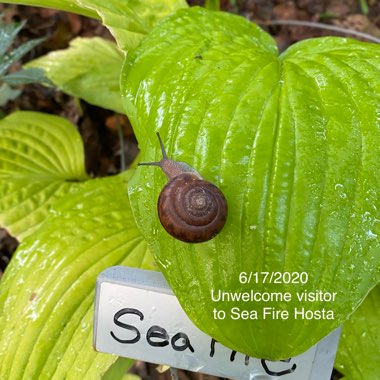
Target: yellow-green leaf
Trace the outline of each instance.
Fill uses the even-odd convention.
[[[1,283],[0,310],[0,378],[10,380],[23,378],[70,379],[100,379],[118,357],[96,353],[92,347],[92,327],[94,294],[96,279],[100,272],[110,266],[117,265],[125,265],[153,269],[152,260],[148,252],[146,244],[136,227],[132,215],[127,194],[127,181],[131,175],[128,171],[119,176],[91,180],[85,183],[77,193],[68,195],[59,203],[38,230],[21,244],[6,271]]]
[[[68,121],[59,117],[35,112],[22,111],[14,113],[0,121],[0,225],[8,229],[10,233],[20,240],[33,232],[46,217],[52,204],[58,199],[71,192],[75,192],[80,186],[81,182],[88,179],[84,166],[84,154],[82,140],[76,128]]]
[[[380,352],[380,285],[377,285],[368,295],[360,306],[346,322],[344,323],[338,349],[335,366],[340,372],[344,374],[346,380],[378,380],[380,372],[380,362],[379,358]]]
[[[83,38],[79,37],[71,41],[69,48],[51,52],[30,62],[25,66],[43,69],[47,77],[60,89],[69,94],[83,99],[89,103],[121,113],[123,112],[120,90],[120,75],[123,62],[123,56],[121,52],[114,43],[99,37],[89,38]]]
[[[185,8],[188,6],[185,0],[127,0],[123,1],[117,0],[110,0],[106,1],[98,0],[24,0],[21,4],[58,9],[80,14],[91,17],[101,19],[103,23],[111,32],[114,36],[120,48],[127,50],[137,47],[140,42],[161,19],[181,8]],[[7,0],[6,3],[21,3],[14,0]]]

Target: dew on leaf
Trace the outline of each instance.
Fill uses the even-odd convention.
[[[367,238],[365,239],[369,240],[373,240],[377,238],[377,234],[374,233],[370,230],[368,230],[366,234]]]

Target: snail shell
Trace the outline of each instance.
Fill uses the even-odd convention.
[[[216,186],[202,178],[198,172],[185,163],[172,160],[167,157],[164,147],[159,135],[157,134],[161,147],[163,158],[158,162],[141,163],[138,165],[150,165],[159,166],[164,172],[168,178],[168,182],[164,187],[160,193],[157,206],[159,218],[162,225],[169,234],[179,240],[190,243],[198,243],[208,241],[221,231],[226,221],[227,215],[227,203],[223,194]]]
[[[192,173],[183,173],[173,178],[165,185],[160,194],[158,201],[158,213],[161,223],[167,232],[174,237],[182,241],[192,243],[196,243],[208,241],[218,234],[223,227],[227,217],[227,203],[223,194],[216,186]]]

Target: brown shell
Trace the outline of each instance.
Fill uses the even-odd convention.
[[[158,201],[158,213],[161,223],[167,232],[175,238],[188,243],[196,243],[208,241],[218,234],[223,227],[227,217],[227,203],[223,194],[216,186],[209,182],[198,178],[198,176],[191,173],[183,173],[170,180],[164,187],[161,192]]]

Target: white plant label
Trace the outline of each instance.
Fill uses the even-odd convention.
[[[288,380],[326,380],[330,379],[339,337],[339,330],[335,331],[307,351],[300,355],[283,361],[272,361],[249,357],[226,348],[199,330],[186,315],[161,273],[126,267],[116,266],[103,271],[97,281],[93,340],[94,348],[98,351],[159,364],[165,364],[177,368],[240,380],[248,379],[257,380],[281,379]]]

